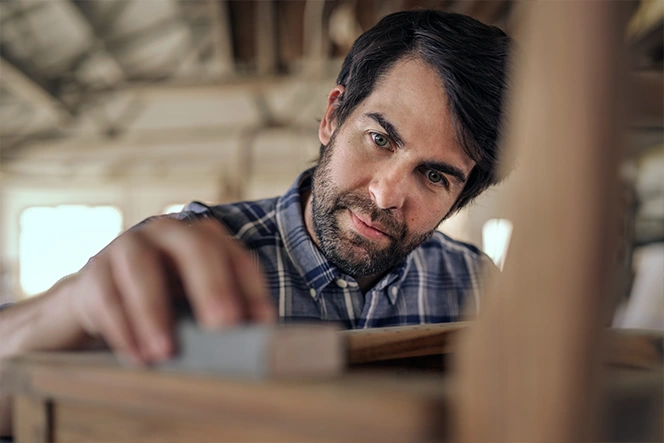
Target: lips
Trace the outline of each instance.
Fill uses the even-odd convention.
[[[362,234],[367,237],[375,239],[379,239],[391,236],[386,232],[386,229],[381,224],[373,222],[365,216],[356,214],[354,211],[349,210],[350,215],[353,223],[356,229]]]

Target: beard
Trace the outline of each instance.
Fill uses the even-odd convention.
[[[411,233],[404,222],[399,219],[393,210],[379,208],[369,197],[358,192],[343,192],[335,186],[330,168],[332,152],[334,148],[334,135],[322,153],[320,162],[314,173],[312,185],[312,214],[314,231],[319,241],[319,248],[328,261],[337,266],[343,273],[355,277],[383,274],[393,269],[403,262],[409,253],[429,238],[435,230],[419,233]],[[349,210],[370,218],[371,222],[380,224],[389,241],[388,245],[382,245],[350,230],[343,230],[339,224],[339,218]]]

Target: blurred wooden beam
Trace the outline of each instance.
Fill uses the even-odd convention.
[[[231,28],[233,49],[236,65],[236,69],[239,69],[241,73],[252,67],[255,62],[255,58],[257,46],[256,41],[257,34],[254,29],[256,25],[256,14],[255,10],[256,6],[256,2],[252,1],[230,1],[228,4],[228,15]]]
[[[468,15],[486,24],[493,24],[502,19],[509,9],[510,4],[510,0],[466,0],[462,1],[458,1],[452,6],[451,11],[463,14]]]
[[[5,46],[0,43],[0,80],[8,90],[24,101],[38,108],[45,110],[51,117],[55,123],[64,121],[72,117],[72,111],[68,106],[57,94],[57,85],[50,79],[43,76],[29,63],[14,57]]]
[[[277,29],[278,35],[278,62],[282,67],[287,69],[293,66],[295,62],[299,61],[303,58],[304,50],[303,29],[305,2],[299,1],[285,1],[276,3],[278,23]]]
[[[275,3],[272,1],[258,1],[256,4],[256,24],[255,28],[256,38],[256,64],[257,70],[260,75],[267,75],[276,72],[277,64],[277,47],[276,18]]]
[[[629,89],[630,93],[631,111],[631,126],[636,128],[643,127],[658,127],[664,130],[664,73],[656,71],[643,71],[633,73],[630,77]]]
[[[52,4],[58,2],[62,10],[66,11],[69,16],[75,19],[86,36],[86,40],[90,42],[90,51],[102,56],[105,76],[112,78],[113,81],[123,81],[125,77],[124,69],[115,56],[106,49],[105,37],[108,30],[104,32],[89,19],[87,11],[88,2],[83,2],[71,0],[51,0]]]
[[[324,23],[325,1],[315,0],[307,0],[305,4],[304,17],[304,36],[305,52],[306,76],[313,79],[322,77],[325,63],[327,59],[327,51],[329,44],[329,39],[324,30],[323,21]]]
[[[622,153],[623,123],[620,118],[623,37],[617,2],[528,2],[522,51],[517,59],[511,110],[505,145],[511,147],[506,164],[518,157],[518,169],[510,179],[515,193],[504,203],[514,227],[509,254],[502,275],[496,276],[479,318],[462,347],[458,375],[461,379],[459,438],[462,442],[495,441],[603,441],[597,426],[601,410],[600,393],[603,374],[599,363],[604,350],[601,331],[612,313],[612,274],[617,266],[618,166]]]
[[[232,34],[228,14],[228,3],[224,0],[208,0],[207,5],[213,25],[211,32],[215,64],[214,73],[219,76],[225,76],[234,73],[234,62],[232,44]]]

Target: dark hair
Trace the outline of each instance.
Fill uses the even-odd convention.
[[[458,138],[466,154],[477,163],[474,167],[462,192],[448,214],[456,212],[490,186],[501,181],[497,174],[498,164],[498,141],[506,87],[510,38],[499,28],[486,25],[468,16],[432,10],[398,12],[387,16],[357,39],[345,59],[336,83],[346,88],[333,115],[340,127],[356,106],[371,94],[380,78],[398,61],[406,57],[419,58],[438,72],[445,89]]]

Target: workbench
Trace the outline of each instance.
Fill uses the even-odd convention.
[[[2,368],[3,387],[15,395],[14,422],[16,442],[200,442],[207,441],[224,442],[402,442],[407,443],[449,441],[452,437],[457,390],[453,370],[445,369],[450,332],[456,334],[458,328],[452,327],[442,333],[432,334],[428,343],[438,343],[440,353],[432,348],[422,336],[414,338],[402,331],[391,345],[379,345],[376,332],[352,342],[348,369],[338,377],[302,380],[245,379],[212,375],[195,375],[159,372],[146,368],[126,368],[109,353],[65,352],[27,354],[6,361]],[[661,336],[625,335],[621,333],[610,342],[617,344],[606,366],[606,386],[603,404],[605,441],[652,441],[653,436],[662,442],[662,399],[664,385],[661,367]],[[427,363],[420,368],[395,365],[404,358],[375,360],[407,352],[404,342],[418,341],[421,349],[430,348]],[[414,362],[422,362],[424,355],[412,356]],[[366,364],[368,359],[375,359],[373,366]],[[438,367],[431,362],[440,361]]]

